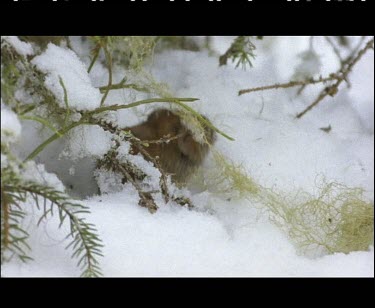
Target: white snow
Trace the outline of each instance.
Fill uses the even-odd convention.
[[[67,91],[69,107],[78,110],[91,110],[100,106],[101,96],[100,91],[92,85],[87,72],[87,68],[73,51],[49,43],[47,48],[44,53],[34,58],[32,62],[38,69],[47,74],[46,80],[45,82],[48,88],[54,93],[58,100],[61,107],[65,108],[64,96],[64,92],[59,80],[60,76]]]
[[[1,133],[2,141],[6,141],[4,140],[9,139],[15,140],[14,139],[19,137],[21,133],[21,125],[17,116],[13,111],[8,108],[1,102]]]
[[[372,276],[374,268],[373,248],[368,252],[354,252],[347,255],[341,254],[330,255],[317,259],[310,259],[297,255],[291,243],[276,227],[267,222],[247,221],[246,225],[233,225],[233,230],[227,229],[220,218],[207,212],[190,211],[186,209],[169,205],[161,208],[152,216],[146,209],[136,206],[138,195],[128,186],[121,192],[94,198],[85,202],[91,209],[90,222],[94,223],[100,231],[105,243],[104,252],[105,257],[100,262],[106,276],[125,277],[190,277],[194,276],[203,277],[277,277],[302,276],[311,277],[318,276],[359,277]],[[56,230],[57,219],[49,219],[47,223],[41,225],[40,229],[32,229],[33,261],[26,265],[15,262],[6,265],[2,270],[3,276],[60,276],[79,275],[79,271],[74,267],[76,260],[69,260],[69,255],[64,249],[63,236],[67,229]],[[237,209],[231,205],[227,213]],[[240,213],[244,213],[245,208],[240,206]]]
[[[69,158],[76,160],[85,157],[89,156],[98,158],[101,157],[109,151],[112,145],[111,136],[109,132],[104,131],[101,127],[98,126],[86,125],[75,127],[72,131],[71,130],[65,152],[62,153],[62,156],[69,156]]]
[[[28,161],[24,166],[22,170],[22,178],[26,181],[32,181],[37,183],[41,185],[46,185],[60,191],[64,191],[65,189],[63,184],[58,178],[55,174],[47,172],[44,165],[42,164],[37,164],[33,161]]]
[[[209,56],[207,52],[167,51],[155,55],[151,70],[156,80],[169,83],[171,92],[177,97],[199,97],[199,101],[187,104],[209,118],[213,124],[235,139],[231,142],[219,135],[214,148],[236,163],[241,164],[258,183],[285,193],[294,192],[299,189],[312,193],[316,191],[316,182],[320,176],[366,190],[366,196],[372,203],[374,199],[374,66],[374,53],[370,50],[350,76],[351,88],[342,87],[338,95],[326,99],[299,120],[294,116],[311,103],[322,88],[311,86],[296,97],[297,89],[264,91],[238,96],[238,90],[258,86],[288,81],[301,61],[295,57],[310,48],[308,37],[284,38],[265,38],[261,41],[255,41],[257,58],[253,61],[254,67],[246,71],[230,66],[219,67],[217,57]],[[109,172],[97,171],[93,175],[92,157],[101,157],[112,145],[111,136],[96,126],[84,126],[76,130],[61,144],[52,144],[38,157],[49,172],[57,172],[66,186],[72,184],[78,189],[95,191],[92,178],[96,177],[103,195],[88,197],[80,201],[92,211],[86,220],[95,224],[105,245],[100,263],[105,276],[163,276],[221,276],[282,277],[297,276],[374,277],[374,248],[363,251],[312,258],[299,254],[287,236],[268,220],[267,216],[248,199],[222,197],[209,190],[201,191],[182,190],[196,206],[192,211],[171,202],[163,205],[159,195],[155,199],[160,208],[153,216],[144,208],[138,207],[138,194],[130,184],[122,184],[120,178]],[[77,276],[81,273],[75,266],[77,260],[70,259],[71,251],[63,248],[69,243],[63,240],[69,230],[66,224],[59,230],[57,215],[36,228],[35,223],[40,215],[31,215],[25,223],[29,230],[32,262],[22,264],[14,259],[2,266],[2,276]],[[47,82],[55,85],[53,92],[59,88],[58,74],[63,77],[71,105],[78,109],[91,109],[98,105],[86,105],[78,98],[95,97],[98,93],[92,85],[103,85],[106,81],[102,64],[97,63],[88,77],[84,65],[73,52],[50,44],[47,51],[35,60],[39,68],[48,73]],[[161,103],[150,106],[144,106],[109,114],[122,128],[142,121],[153,108],[170,105]],[[323,38],[315,37],[314,50],[321,58],[321,75],[337,70],[338,63],[330,47]],[[130,102],[146,98],[145,94],[128,90],[110,92],[106,105]],[[149,184],[157,186],[159,173],[141,157],[133,157],[153,179]],[[24,147],[20,153],[29,153],[35,146],[31,132],[26,130],[21,136]],[[212,42],[219,53],[223,53],[233,38],[214,37]],[[215,165],[210,154],[202,168],[203,182],[208,181]],[[68,149],[69,158],[82,159],[74,165],[67,159],[58,160],[64,150]],[[87,55],[87,45],[75,39],[74,43],[83,55]],[[129,144],[123,142],[118,158],[128,156]],[[121,80],[127,73],[118,68],[113,80]],[[317,73],[315,65],[305,69],[311,74]],[[328,134],[320,129],[330,125],[332,129]],[[173,187],[175,194],[183,192]]]
[[[19,54],[23,56],[29,56],[34,54],[34,52],[33,48],[30,43],[24,42],[20,40],[17,36],[2,36],[1,38],[10,44],[17,52]]]
[[[305,80],[316,76],[320,71],[322,65],[318,54],[313,50],[309,50],[299,54],[298,56],[301,60],[301,63],[300,63],[296,66],[294,75],[292,76],[292,80]]]
[[[374,87],[369,87],[370,84],[374,84],[374,58],[373,54],[369,53],[370,54],[365,54],[363,58],[354,68],[349,79],[351,81],[352,85],[351,89],[348,94],[350,98],[350,102],[354,109],[358,114],[364,126],[368,129],[369,133],[374,133],[374,104],[371,102],[374,102]]]

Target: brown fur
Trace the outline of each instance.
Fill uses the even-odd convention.
[[[130,130],[134,136],[140,139],[149,141],[154,140],[159,140],[165,138],[170,138],[178,135],[179,137],[168,142],[156,143],[151,143],[144,149],[153,157],[159,157],[159,161],[162,169],[167,173],[172,175],[172,179],[176,182],[181,183],[185,183],[189,176],[193,173],[195,169],[201,165],[209,150],[209,145],[214,143],[215,135],[212,129],[208,127],[204,127],[205,131],[205,135],[207,142],[203,144],[196,141],[190,131],[183,125],[179,116],[171,111],[164,109],[158,109],[150,114],[148,118],[145,122],[135,126],[124,129]],[[136,153],[138,152],[134,147],[132,152]]]

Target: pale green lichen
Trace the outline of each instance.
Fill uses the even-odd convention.
[[[221,154],[215,151],[213,155],[215,162],[214,170],[205,176],[206,187],[213,193],[223,195],[227,198],[247,198],[252,205],[264,210],[272,222],[285,232],[294,244],[299,252],[308,256],[319,256],[324,254],[341,253],[348,253],[354,251],[367,251],[374,241],[374,204],[365,199],[363,190],[359,188],[351,188],[339,183],[321,180],[314,195],[301,190],[294,195],[278,192],[260,185],[247,173],[243,166],[235,164],[227,159]]]

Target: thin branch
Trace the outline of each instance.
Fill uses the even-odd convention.
[[[297,92],[296,96],[298,96],[303,92],[307,85],[302,85],[298,91]]]
[[[190,102],[198,100],[194,98],[156,98],[154,99],[149,99],[136,102],[126,105],[114,105],[101,107],[89,112],[85,112],[82,117],[80,121],[72,123],[68,126],[61,129],[37,147],[24,161],[30,160],[37,156],[46,146],[59,138],[63,136],[72,129],[80,125],[96,125],[93,123],[88,122],[88,119],[92,118],[93,115],[101,113],[107,111],[113,111],[130,108],[144,104],[147,104],[157,102],[168,102],[175,103],[191,112],[196,115],[201,121],[205,123],[214,130],[230,140],[235,140],[222,132],[205,119],[191,108],[181,102]]]
[[[306,109],[301,112],[297,114],[296,118],[300,118],[310,110],[317,105],[328,95],[329,95],[333,97],[338,91],[339,86],[342,82],[347,80],[348,75],[351,71],[352,69],[355,65],[369,49],[373,49],[374,42],[374,38],[373,40],[368,41],[365,47],[359,51],[356,57],[349,63],[345,69],[341,69],[340,72],[342,74],[337,74],[337,81],[332,85],[324,89],[319,95],[313,103],[309,105]]]
[[[90,73],[99,55],[101,48],[101,47],[99,44],[95,49],[95,53],[93,58],[90,64],[88,69],[88,73]]]
[[[64,121],[64,126],[66,126],[68,120],[70,115],[70,109],[68,101],[68,97],[67,90],[63,81],[63,80],[60,75],[59,78],[59,82],[63,89],[64,95],[64,102],[67,110],[66,115]]]
[[[57,129],[51,125],[48,121],[42,118],[35,116],[28,116],[20,115],[19,118],[23,120],[27,120],[34,121],[38,122],[47,127],[55,133],[59,135],[59,137],[62,137]]]
[[[306,109],[296,115],[296,118],[300,118],[306,113],[309,111],[323,100],[329,93],[329,91],[334,90],[335,88],[335,86],[331,86],[324,89],[314,101],[313,103],[309,105]],[[333,91],[331,96],[334,96],[335,93]]]
[[[366,38],[366,36],[362,36],[357,45],[356,46],[348,56],[343,60],[343,64],[345,64],[351,61],[354,56],[359,50]]]
[[[193,98],[155,98],[143,100],[126,105],[114,105],[101,107],[87,113],[91,115],[108,111],[113,111],[135,107],[141,105],[153,103],[158,102],[167,102],[176,104],[193,114],[197,117],[199,121],[215,131],[219,134],[228,139],[234,141],[235,139],[229,136],[214,126],[206,119],[192,108],[182,103],[185,102],[193,102],[199,99]]]
[[[338,72],[330,74],[328,77],[316,79],[311,79],[304,81],[293,81],[286,83],[281,84],[277,84],[253,88],[240,90],[238,95],[253,92],[274,89],[295,87],[296,86],[300,86],[304,87],[308,85],[330,82],[331,81],[336,81],[336,82],[322,90],[318,97],[306,109],[301,112],[297,114],[296,118],[301,118],[304,114],[310,110],[322,101],[328,95],[333,97],[338,91],[339,87],[343,81],[347,81],[348,75],[356,64],[369,49],[373,49],[374,39],[370,39],[367,43],[363,49],[359,50],[355,58],[352,58],[355,56],[350,56],[344,60],[342,65]]]
[[[30,154],[27,157],[24,161],[25,162],[34,158],[49,144],[63,136],[69,131],[74,128],[80,125],[91,125],[91,123],[85,123],[80,121],[78,122],[73,123],[70,125],[60,130],[53,135],[42,143]]]
[[[318,79],[310,79],[302,81],[292,81],[285,83],[279,83],[267,86],[264,86],[247,89],[240,90],[238,94],[239,96],[247,93],[261,91],[273,89],[285,88],[289,88],[299,86],[304,86],[332,81],[337,80],[338,77],[334,74],[332,74],[328,77],[323,78],[321,77]]]
[[[118,105],[104,106],[88,112],[88,114],[92,115],[101,113],[107,111],[116,111],[122,109],[126,109],[136,107],[141,105],[159,102],[177,103],[180,102],[193,102],[198,100],[200,99],[194,98],[151,98],[153,99],[148,99],[139,101],[125,105]]]
[[[340,52],[337,47],[334,43],[329,36],[326,36],[324,37],[325,39],[332,48],[335,54],[339,60],[341,64],[343,64],[343,60],[344,61],[340,53]]]

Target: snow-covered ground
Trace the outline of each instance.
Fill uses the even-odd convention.
[[[238,96],[238,90],[288,81],[296,72],[295,68],[301,68],[299,54],[309,49],[309,39],[305,37],[266,38],[262,41],[256,41],[257,48],[253,68],[246,70],[234,69],[234,65],[219,67],[217,56],[210,56],[208,52],[166,51],[154,55],[150,68],[155,79],[168,84],[175,97],[196,97],[201,99],[189,105],[209,118],[214,124],[236,140],[231,142],[219,135],[214,148],[236,163],[241,164],[258,184],[286,193],[300,189],[314,194],[319,176],[355,187],[366,189],[366,198],[373,203],[374,197],[374,54],[372,49],[362,58],[350,76],[351,87],[347,89],[345,85],[335,97],[326,99],[301,119],[295,119],[295,115],[313,101],[322,87],[310,85],[300,96],[296,96],[296,89],[259,92]],[[82,202],[93,212],[86,219],[95,224],[104,243],[101,265],[104,276],[374,276],[374,249],[346,254],[327,255],[317,258],[310,258],[299,254],[287,236],[255,208],[249,199],[223,198],[210,191],[185,191],[196,206],[192,211],[173,204],[164,205],[153,215],[139,206],[136,191],[129,185],[124,185],[116,192],[97,196],[92,175],[93,164],[83,156],[99,157],[108,150],[111,144],[108,136],[103,130],[91,126],[74,130],[70,139],[50,145],[35,161],[45,164],[47,172],[56,172],[67,186],[71,183],[85,198]],[[2,276],[78,276],[80,272],[74,259],[70,259],[71,251],[65,249],[66,225],[59,229],[57,216],[36,228],[37,217],[30,215],[25,224],[29,230],[32,262],[24,264],[14,260],[1,266]],[[92,97],[91,104],[96,106],[99,100],[97,87],[107,84],[107,70],[98,62],[88,77],[84,72],[89,62],[87,45],[72,37],[72,43],[81,60],[69,51],[53,46],[32,61],[48,74],[47,81],[52,90],[58,88],[59,76],[63,76],[65,85],[78,106],[85,97]],[[337,69],[339,64],[331,48],[323,38],[315,37],[314,50],[320,57],[320,71],[309,67],[303,69],[325,76]],[[24,158],[45,138],[37,135],[34,122],[23,121],[18,147],[20,156]],[[129,126],[143,120],[153,107],[169,105],[161,104],[121,111],[115,116],[120,125]],[[128,90],[110,91],[106,104],[124,104],[145,98],[144,94]],[[218,53],[224,53],[233,38],[217,38],[212,41]],[[203,167],[203,174],[210,174],[214,165],[210,154]],[[116,69],[114,82],[120,81],[125,74],[121,69]],[[3,117],[15,117],[2,107],[1,115],[3,130]],[[76,156],[76,164],[65,158],[64,153]],[[332,129],[328,134],[320,129],[330,125]],[[63,102],[63,92],[55,94]],[[81,105],[83,110],[92,106]]]

